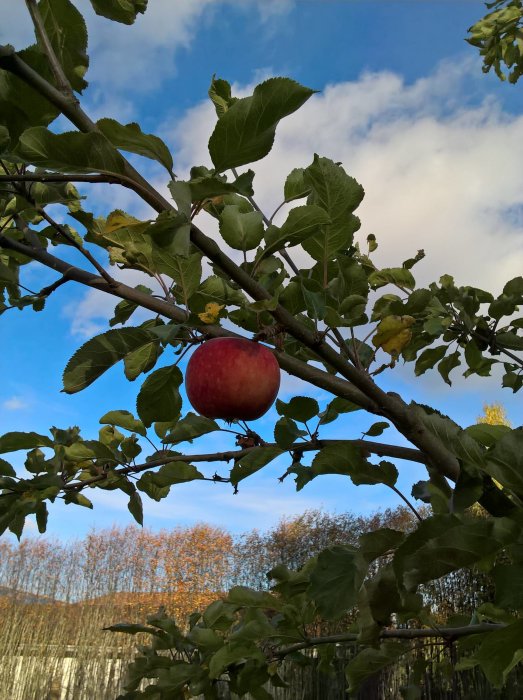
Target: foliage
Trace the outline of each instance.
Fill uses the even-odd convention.
[[[185,698],[193,696],[217,697],[218,683],[227,682],[234,693],[265,699],[282,681],[278,670],[284,659],[297,664],[309,664],[315,647],[329,670],[336,643],[355,645],[358,651],[345,670],[351,693],[373,672],[395,663],[421,637],[441,639],[453,646],[453,659],[466,648],[469,655],[458,663],[478,666],[497,687],[521,657],[521,599],[511,579],[522,567],[523,429],[482,423],[464,428],[434,409],[382,390],[376,378],[404,361],[418,376],[434,368],[450,386],[450,373],[461,367],[464,376],[489,376],[493,368],[501,371],[503,385],[516,393],[523,386],[522,276],[507,281],[499,296],[473,286],[460,286],[446,273],[425,287],[418,287],[413,271],[424,251],[380,269],[372,258],[378,242],[372,234],[362,241],[357,210],[365,191],[337,162],[315,153],[307,167],[292,170],[284,184],[281,206],[270,216],[260,211],[254,196],[252,169],[236,172],[270,153],[279,121],[297,111],[315,92],[287,78],[274,77],[257,86],[251,96],[237,99],[225,79],[213,79],[209,93],[218,117],[208,145],[212,167],[194,166],[185,182],[175,178],[167,145],[135,124],[91,120],[77,100],[85,85],[87,32],[71,0],[28,2],[36,31],[36,45],[22,51],[0,46],[0,313],[31,308],[40,313],[50,295],[73,281],[118,298],[110,329],[86,342],[70,359],[63,374],[63,390],[70,394],[83,390],[120,361],[130,382],[146,375],[137,394],[136,412],[116,407],[101,418],[98,439],[85,439],[78,427],[51,428],[50,433],[10,432],[0,438],[0,513],[0,529],[21,536],[27,516],[34,516],[40,533],[46,531],[48,504],[60,499],[72,506],[92,507],[89,489],[121,490],[129,497],[129,512],[142,524],[142,494],[160,502],[175,485],[195,480],[229,483],[234,487],[278,458],[288,460],[283,478],[294,478],[298,490],[323,474],[337,474],[357,484],[383,484],[403,498],[419,522],[409,530],[382,527],[324,548],[294,570],[281,564],[271,568],[271,591],[238,586],[181,625],[162,613],[143,627],[111,626],[116,631],[149,634],[151,641],[130,666],[125,698]],[[273,443],[264,442],[251,428],[235,424],[236,447],[217,454],[183,454],[183,443],[223,429],[217,422],[182,411],[180,361],[195,344],[232,333],[269,344],[282,368],[330,394],[326,408],[306,395],[279,402]],[[437,619],[423,592],[435,581],[477,568],[493,575],[494,603],[479,606],[467,620]],[[96,218],[72,183],[105,183],[126,187],[157,213],[144,221],[118,210]],[[414,485],[412,495],[430,507],[421,513],[397,487],[398,458],[425,464],[428,478]],[[140,175],[120,151],[135,153],[157,161],[168,173],[170,201]],[[346,439],[329,439],[329,427],[360,408],[375,417],[363,436],[352,435],[346,420]],[[92,2],[94,10],[112,20],[131,24],[147,2]],[[28,292],[23,274],[36,260],[62,276],[44,289]],[[152,285],[129,288],[106,270],[100,259],[117,269],[141,271]],[[305,630],[315,621],[346,624],[342,634],[312,637]],[[219,242],[205,234],[195,222],[202,211],[219,221]],[[392,426],[412,447],[371,441]],[[8,454],[26,451],[25,472],[16,474]],[[297,249],[307,251],[312,264],[300,270],[292,256]],[[138,307],[153,312],[146,322],[127,326]],[[68,261],[71,246],[97,274]],[[211,463],[233,461],[228,474],[206,471]],[[500,42],[520,41],[518,29],[504,27]],[[60,133],[54,120],[61,114],[75,129]],[[483,52],[491,47],[489,36],[477,40]],[[510,12],[520,14],[521,2],[510,2]],[[138,691],[144,677],[152,680],[152,687]],[[501,59],[513,66],[516,59],[504,52]],[[241,251],[244,260],[237,265],[234,251]]]
[[[470,35],[467,41],[474,46],[479,48],[480,54],[483,58],[483,71],[487,72],[493,67],[498,77],[502,80],[508,79],[510,83],[517,83],[523,72],[523,5],[522,0],[496,0],[485,3],[490,12],[476,23],[468,30]],[[503,72],[503,65],[509,70],[508,75]]]

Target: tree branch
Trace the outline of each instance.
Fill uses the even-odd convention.
[[[45,210],[45,208],[38,206],[34,198],[25,190],[23,186],[17,187],[15,184],[15,189],[19,190],[20,194],[29,202],[34,206],[36,212],[45,219],[50,226],[55,229],[58,233],[84,256],[107,282],[110,286],[114,286],[116,282],[90,252],[83,245],[79,244],[75,238],[68,232],[66,228],[54,220]],[[24,225],[24,230],[29,231],[28,225]],[[24,223],[22,217],[18,216],[19,221]]]
[[[121,174],[116,175],[104,174],[85,174],[35,173],[30,172],[22,174],[11,173],[13,174],[0,175],[0,182],[66,182],[116,184],[127,188],[133,191],[145,200],[147,193],[142,186],[131,177]]]
[[[299,450],[301,452],[310,451],[317,451],[330,444],[344,444],[359,447],[363,453],[398,458],[425,464],[427,459],[420,451],[410,448],[360,440],[340,440],[331,439],[296,443],[287,449],[289,451]],[[238,450],[233,450],[207,454],[166,456],[140,464],[113,470],[111,474],[124,475],[138,473],[176,461],[188,463],[195,462],[228,462],[232,460],[237,461],[260,447],[255,446]],[[108,474],[103,473],[88,480],[70,483],[64,486],[64,491],[73,490],[78,491],[87,486],[107,479]],[[279,446],[275,443],[265,443],[262,448],[273,448]]]
[[[0,247],[13,250],[23,254],[63,275],[67,273],[68,278],[89,287],[135,303],[158,314],[182,324],[186,323],[187,317],[184,310],[169,302],[139,291],[115,280],[115,285],[110,285],[101,277],[69,264],[47,252],[44,248],[30,246],[0,234]],[[373,413],[376,407],[371,401],[348,382],[325,371],[312,366],[298,359],[277,350],[272,350],[282,369],[335,395],[346,399]],[[207,325],[196,328],[204,335],[210,337],[241,337],[241,336],[220,326]]]
[[[0,67],[16,76],[22,80],[61,111],[79,130],[85,133],[94,132],[99,132],[98,127],[83,110],[76,100],[72,101],[65,96],[37,72],[21,59],[11,45],[0,46]],[[130,187],[136,191],[152,208],[159,212],[166,210],[175,210],[174,206],[152,187],[148,181],[124,158],[126,174],[116,176],[114,181]]]
[[[489,623],[459,627],[454,628],[450,627],[438,628],[438,630],[428,629],[395,629],[383,630],[380,635],[380,639],[397,639],[410,640],[424,638],[442,638],[449,641],[468,636],[503,629],[508,625],[503,624]],[[325,644],[341,644],[347,642],[358,642],[359,635],[355,633],[342,634],[320,637],[312,637],[306,641],[287,646],[273,652],[274,658],[281,658],[301,650]]]

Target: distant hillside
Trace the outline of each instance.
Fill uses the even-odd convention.
[[[11,598],[15,600],[19,603],[38,603],[45,604],[60,603],[60,602],[50,597],[31,593],[4,586],[0,586],[0,598]]]

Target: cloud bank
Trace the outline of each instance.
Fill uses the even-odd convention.
[[[256,198],[269,215],[280,204],[285,177],[293,168],[309,165],[315,152],[342,162],[346,170],[365,186],[366,196],[358,211],[363,226],[357,237],[363,242],[368,233],[376,234],[379,244],[375,262],[384,266],[396,266],[422,248],[428,256],[414,270],[420,284],[428,283],[446,272],[455,276],[459,284],[477,285],[498,293],[506,280],[520,274],[523,267],[522,219],[523,209],[523,173],[517,144],[523,142],[523,117],[506,113],[492,98],[486,97],[478,104],[467,104],[464,91],[475,68],[471,64],[451,65],[444,62],[435,73],[408,86],[400,76],[389,72],[365,73],[356,81],[332,84],[279,125],[274,148],[267,158],[254,165]],[[172,145],[178,174],[183,178],[192,164],[210,163],[206,145],[215,122],[213,106],[204,101],[188,110],[180,122],[165,121],[161,129],[162,136]],[[87,302],[76,309],[75,331],[87,329],[92,318],[103,318],[101,296],[88,292]],[[216,230],[215,223],[203,218],[199,223],[211,236]],[[292,252],[299,263],[307,261],[304,253]],[[240,94],[250,92],[252,85],[235,90]]]

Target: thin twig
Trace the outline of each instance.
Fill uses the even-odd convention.
[[[106,281],[110,286],[114,286],[118,283],[114,279],[104,268],[88,250],[78,243],[72,235],[68,232],[66,228],[57,222],[41,207],[36,207],[36,211],[64,238],[80,252],[93,266]]]
[[[36,0],[25,0],[29,12],[34,25],[37,38],[41,48],[48,58],[49,64],[56,81],[58,89],[68,98],[76,101],[71,85],[54,50],[48,35]]]
[[[50,285],[40,290],[40,292],[36,293],[36,296],[41,297],[47,297],[53,292],[72,278],[66,272],[56,281]]]
[[[246,195],[247,199],[253,208],[261,214],[264,222],[269,227],[272,223],[272,216],[269,220],[252,196]],[[281,256],[289,265],[291,269],[295,275],[299,275],[299,270],[288,254],[286,250],[282,249],[283,250],[278,251]],[[239,175],[235,168],[231,168],[233,174],[237,179]]]
[[[414,506],[398,488],[393,485],[387,484],[405,503],[407,506],[413,513],[417,519],[422,523],[423,519],[420,514]]]

